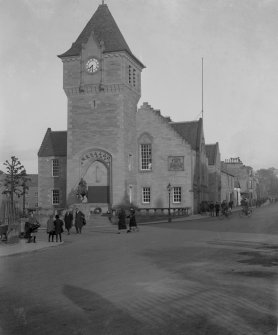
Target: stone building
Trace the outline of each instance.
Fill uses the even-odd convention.
[[[112,16],[106,4],[101,4],[69,50],[58,56],[63,62],[63,86],[68,102],[67,131],[53,131],[48,128],[38,153],[39,189],[39,206],[47,211],[68,206],[75,206],[81,201],[91,208],[99,207],[104,211],[120,205],[131,204],[141,208],[168,208],[168,200],[167,185],[171,185],[170,206],[178,208],[190,207],[193,211],[197,211],[199,202],[207,199],[207,161],[202,120],[192,122],[176,123],[164,117],[145,102],[137,111],[137,105],[141,95],[141,72],[145,67],[131,51]],[[81,188],[86,190],[83,195],[79,193]]]
[[[253,168],[249,166],[245,166],[238,156],[235,158],[226,159],[225,161],[225,165],[227,169],[227,171],[233,175],[234,175],[236,181],[239,183],[240,187],[241,197],[245,197],[246,198],[251,202],[255,202],[257,198],[256,188],[257,182],[257,180],[255,176]]]
[[[206,150],[206,154],[208,158],[208,188],[209,192],[208,195],[208,200],[211,201],[216,202],[220,202],[221,200],[221,162],[219,146],[218,142],[214,143],[216,144],[208,144],[205,146]]]
[[[235,191],[235,179],[234,175],[230,172],[229,171],[226,164],[223,162],[221,162],[221,203],[224,199],[225,200],[228,202],[233,201],[234,204],[236,204]]]

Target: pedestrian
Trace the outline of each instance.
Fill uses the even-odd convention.
[[[77,208],[76,207],[75,222],[75,226],[77,235],[78,233],[81,234],[83,225],[87,224],[86,223],[85,216],[82,211],[81,211]]]
[[[226,200],[223,200],[221,204],[221,209],[222,215],[226,215],[228,211],[228,205]]]
[[[54,241],[55,229],[53,217],[55,216],[51,215],[50,216],[47,222],[47,228],[48,238],[48,242],[50,242],[50,238],[52,243]]]
[[[68,233],[69,236],[70,232],[71,227],[72,229],[73,221],[73,214],[68,210],[70,209],[67,209],[64,217],[65,227]]]
[[[127,229],[126,222],[126,217],[125,210],[122,208],[120,208],[118,215],[118,234],[120,234],[121,230],[125,230]]]
[[[31,243],[33,237],[33,242],[36,243],[36,240],[38,229],[41,226],[34,215],[33,211],[31,211],[28,219],[27,232],[26,231],[28,239],[27,243]]]
[[[58,214],[56,215],[55,216],[54,226],[55,228],[56,242],[58,242],[58,235],[59,237],[60,242],[62,242],[62,235],[61,235],[63,232],[63,224],[64,224],[62,220],[60,219]]]
[[[229,208],[231,212],[233,208],[233,200],[230,200],[229,203]]]
[[[216,216],[219,216],[220,206],[219,202],[216,202],[215,207],[215,212]]]
[[[135,213],[135,211],[132,207],[130,210],[130,214],[126,217],[129,218],[129,230],[127,230],[127,234],[129,232],[135,231],[139,231],[136,220]]]
[[[210,202],[209,206],[210,216],[214,216],[215,205],[214,202]]]

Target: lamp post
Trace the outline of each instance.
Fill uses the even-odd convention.
[[[172,187],[170,183],[169,183],[167,187],[169,199],[168,214],[168,222],[171,222],[171,216],[170,205],[171,191]]]

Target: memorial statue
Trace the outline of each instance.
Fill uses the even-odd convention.
[[[77,196],[81,199],[82,203],[85,198],[87,200],[88,193],[87,188],[87,184],[86,182],[82,177],[78,185],[77,192]]]

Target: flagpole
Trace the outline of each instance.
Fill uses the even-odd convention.
[[[203,57],[202,59],[202,113],[201,111],[202,117],[202,121],[203,119],[203,115],[204,111],[203,106]]]

